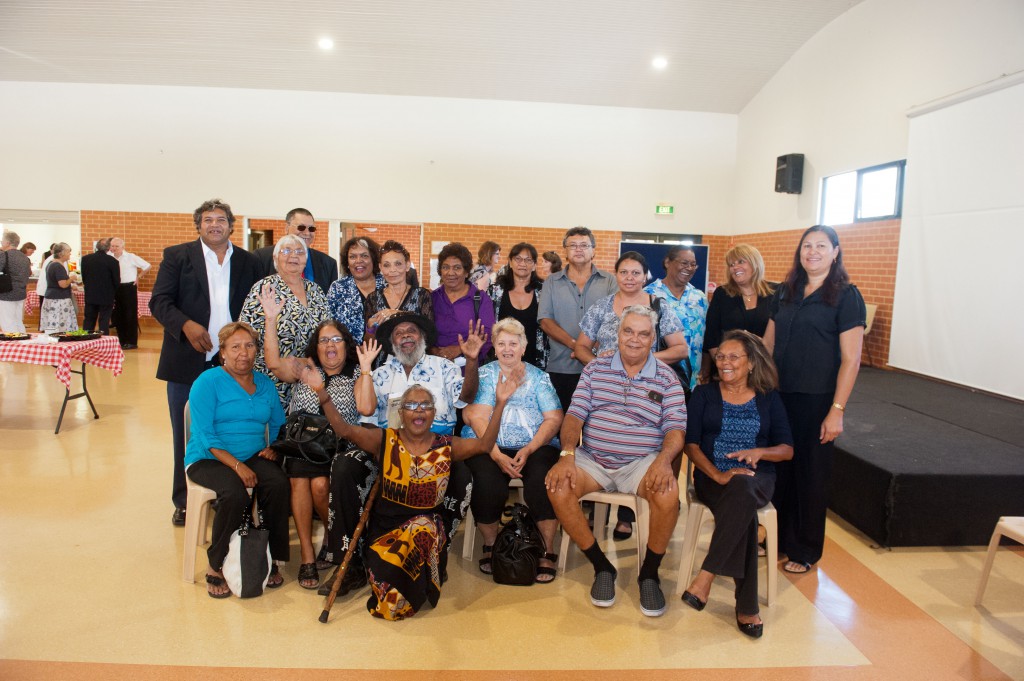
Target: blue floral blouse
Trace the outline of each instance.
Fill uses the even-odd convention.
[[[509,449],[518,449],[528,444],[537,432],[543,420],[543,412],[561,410],[561,405],[548,374],[528,363],[524,363],[526,373],[522,383],[506,404],[503,413],[497,443],[499,447]],[[496,362],[492,362],[479,368],[479,384],[474,403],[494,407],[496,399],[496,388],[501,366]],[[477,437],[471,426],[465,425],[461,435],[466,438],[473,438]]]
[[[354,278],[350,275],[334,281],[327,294],[327,301],[330,317],[343,323],[352,335],[357,345],[362,343],[365,329],[364,299],[355,282]],[[383,289],[385,282],[382,275],[376,274],[376,291]]]

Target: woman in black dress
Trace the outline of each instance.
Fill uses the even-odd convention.
[[[528,341],[523,361],[541,369],[545,369],[548,349],[547,338],[541,329],[537,318],[540,292],[543,284],[536,273],[537,259],[537,249],[529,243],[519,242],[511,248],[507,267],[499,274],[496,282],[488,288],[487,292],[494,304],[496,320],[512,317],[523,325]]]

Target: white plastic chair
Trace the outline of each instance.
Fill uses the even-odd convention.
[[[579,502],[590,501],[595,503],[594,524],[595,538],[600,527],[604,537],[598,537],[599,540],[607,536],[607,529],[610,517],[614,523],[617,514],[610,511],[620,506],[626,506],[634,511],[636,518],[636,533],[639,561],[643,560],[647,544],[647,538],[649,530],[650,514],[649,506],[646,500],[636,495],[617,492],[598,491],[587,494],[580,498]],[[557,569],[564,573],[569,546],[573,542],[571,538],[563,529]]]
[[[975,600],[975,605],[980,605],[984,594],[997,551],[1000,541],[1003,536],[1009,537],[1020,543],[1024,543],[1024,516],[1006,516],[1000,518],[995,527],[989,543],[986,560],[982,570],[979,584]]]
[[[699,501],[692,480],[692,463],[687,459],[686,478],[686,499],[688,508],[682,553],[676,583],[676,593],[681,595],[689,584],[693,571],[698,540],[702,525],[707,520],[713,521],[713,516],[709,508]],[[758,521],[766,530],[767,586],[766,602],[770,607],[775,602],[777,593],[778,571],[778,530],[777,511],[770,502],[757,511]]]

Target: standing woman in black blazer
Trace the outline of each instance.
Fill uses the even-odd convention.
[[[779,374],[780,391],[790,423],[794,442],[793,460],[779,464],[773,503],[778,510],[780,552],[787,555],[786,572],[805,573],[822,557],[828,494],[835,439],[842,433],[844,411],[858,375],[867,310],[858,289],[849,282],[837,233],[830,227],[818,225],[806,229],[794,256],[793,267],[773,298],[764,343],[772,351]]]
[[[174,525],[185,525],[186,486],[184,468],[185,439],[184,428],[184,408],[193,382],[206,369],[215,366],[218,351],[217,334],[223,326],[237,319],[246,296],[254,283],[262,277],[258,259],[251,253],[230,243],[235,218],[229,205],[217,199],[210,199],[193,212],[193,221],[199,236],[197,240],[165,248],[151,297],[150,308],[154,318],[165,328],[156,378],[166,381],[174,451],[174,467],[172,499],[175,509],[171,519]]]

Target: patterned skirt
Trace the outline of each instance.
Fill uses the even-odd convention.
[[[446,547],[448,540],[441,515],[436,512],[410,517],[398,527],[377,537],[367,549],[365,558],[368,577],[373,592],[366,606],[373,616],[395,621],[413,616],[427,601],[433,607],[437,605],[447,561]]]
[[[43,301],[40,313],[39,328],[44,331],[50,330],[59,331],[72,331],[79,328],[76,311],[73,299],[53,299],[46,297]]]

